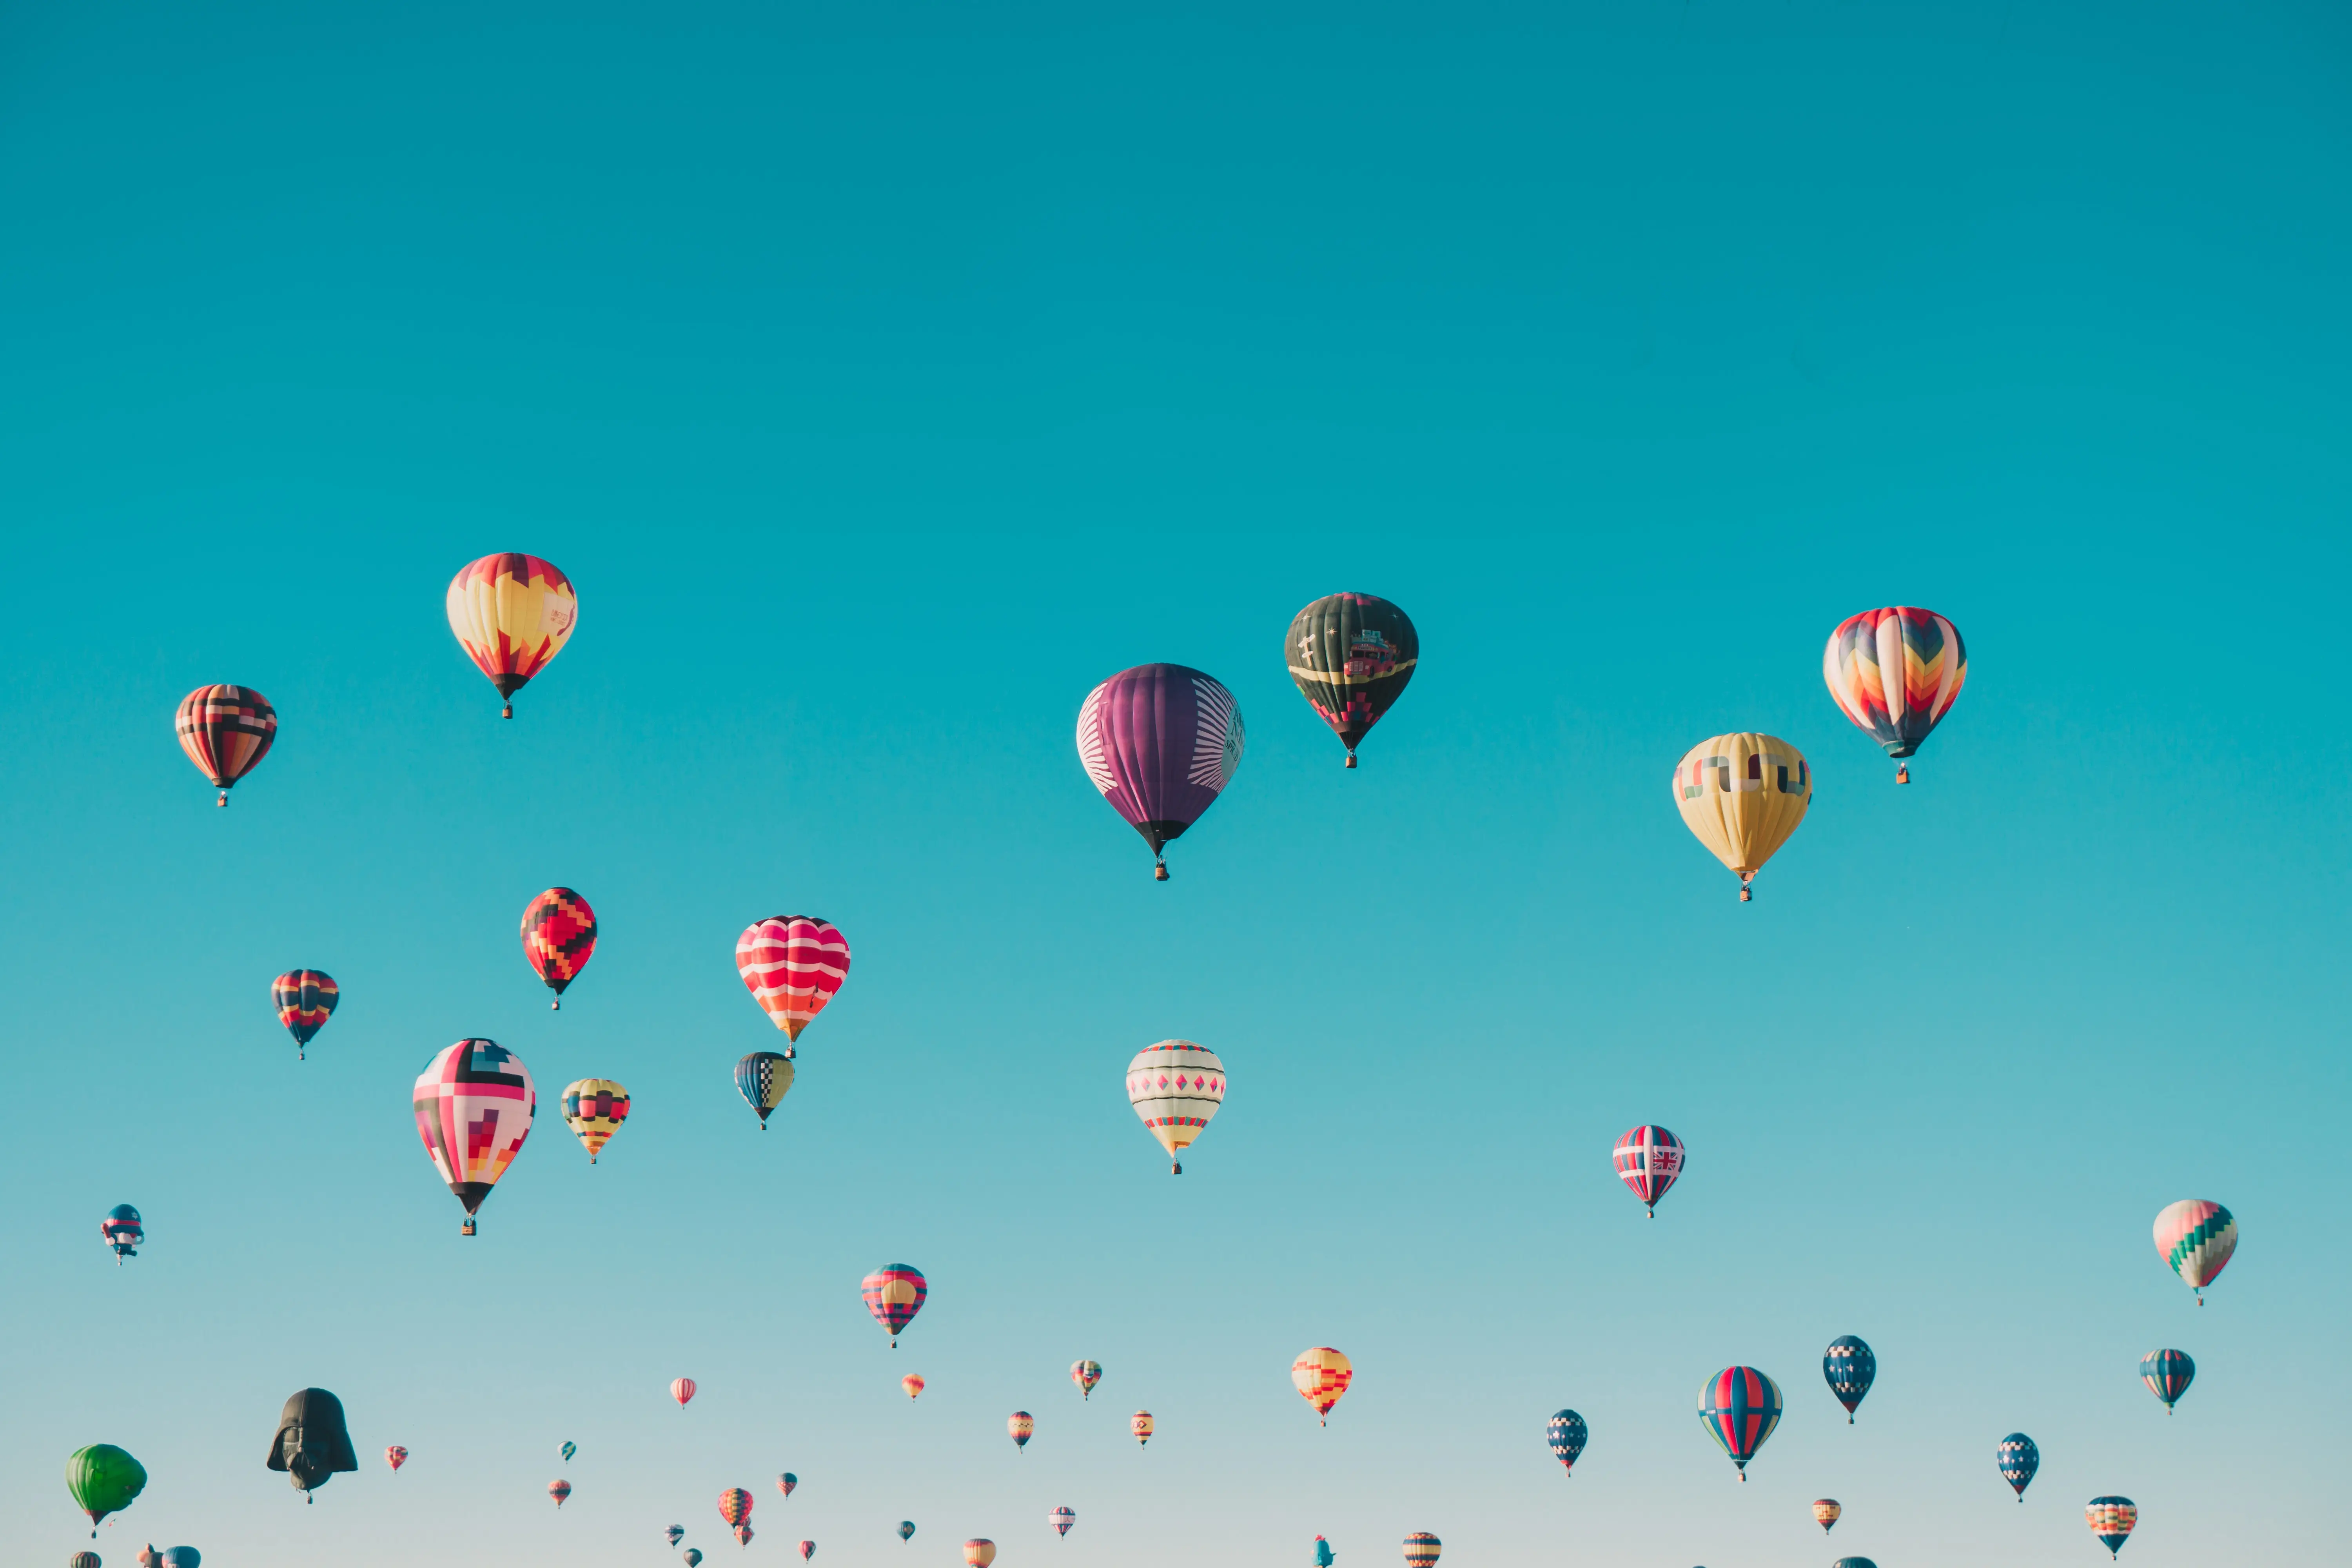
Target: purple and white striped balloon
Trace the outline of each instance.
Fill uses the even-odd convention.
[[[1120,672],[1094,689],[1081,707],[1076,731],[1077,750],[1090,780],[1118,814],[1139,831],[1156,856],[1155,878],[1168,879],[1162,848],[1195,822],[1231,780],[1244,752],[1244,726],[1235,700],[1225,686],[1201,671],[1173,664],[1150,664]]]

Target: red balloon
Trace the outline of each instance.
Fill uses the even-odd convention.
[[[560,1007],[560,997],[592,956],[599,930],[593,910],[581,895],[569,888],[554,887],[535,897],[527,907],[521,923],[521,938],[528,963],[559,998],[551,1007]]]

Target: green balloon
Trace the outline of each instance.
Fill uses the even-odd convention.
[[[93,1522],[92,1539],[96,1539],[96,1525],[109,1514],[128,1507],[144,1488],[149,1477],[143,1468],[130,1453],[113,1445],[100,1444],[80,1449],[68,1458],[67,1479],[70,1494]]]

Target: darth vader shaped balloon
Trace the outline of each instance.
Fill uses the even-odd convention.
[[[288,1473],[292,1487],[308,1494],[327,1483],[334,1473],[357,1471],[358,1464],[340,1399],[330,1392],[316,1387],[300,1390],[287,1400],[267,1463],[268,1469]]]

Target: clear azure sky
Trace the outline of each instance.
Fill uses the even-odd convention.
[[[1448,1567],[2092,1564],[2087,1498],[2139,1500],[2126,1568],[2340,1562],[2347,1200],[2347,616],[2352,16],[2324,3],[1290,5],[0,5],[0,642],[21,699],[0,860],[8,1115],[0,1156],[0,1537],[10,1561],[62,1563],[88,1536],[61,1484],[72,1448],[121,1443],[153,1479],[97,1549],[194,1543],[210,1568],[661,1567],[671,1521],[719,1565],[949,1568],[967,1535],[994,1538],[1002,1568],[1297,1568],[1318,1532],[1358,1568],[1433,1530]],[[1161,658],[1211,670],[1239,698],[1249,752],[1160,885],[1075,759],[1075,711],[1097,680]],[[1820,646],[1843,616],[1892,602],[1932,605],[1967,634],[1969,685],[1905,788],[1822,688]],[[408,1089],[436,1049],[471,1034],[512,1046],[538,1078],[541,1120],[470,1241],[416,1139]],[[1740,727],[1783,735],[1812,760],[1816,801],[1748,904],[1676,818],[1667,773],[1697,739]],[[1286,678],[1280,638],[1299,605],[1340,588],[1391,596],[1418,622],[1425,662],[1354,771]],[[447,578],[494,550],[544,554],[579,585],[580,631],[507,722],[443,622]],[[746,922],[803,910],[839,923],[856,963],[764,1137],[729,1074],[775,1038],[731,967]],[[1178,1180],[1122,1098],[1128,1057],[1170,1035],[1217,1049],[1233,1089]],[[277,748],[221,812],[170,733],[179,697],[212,680],[258,687],[282,719]],[[263,1461],[285,1395],[316,1383],[342,1395],[365,1463],[305,1505]],[[1778,1378],[1790,1409],[1742,1485],[1693,1414],[1702,1380],[1736,1361]],[[604,940],[558,1014],[521,959],[523,904],[558,882],[594,902]],[[2149,1245],[2158,1207],[2191,1195],[2231,1205],[2243,1242],[2201,1311]],[[1649,1223],[1608,1154],[1645,1121],[1685,1138],[1690,1170]],[[549,1102],[582,1075],[624,1080],[635,1112],[593,1170]],[[344,1003],[301,1064],[268,1005],[271,976],[307,963],[338,977]],[[933,1291],[895,1354],[856,1298],[862,1274],[904,1260]],[[1357,1384],[1321,1430],[1286,1373],[1315,1343],[1354,1357]],[[1876,1347],[1880,1382],[1849,1427],[1818,1370],[1843,1332]],[[2154,1347],[2189,1351],[2200,1377],[2169,1419],[2135,1374]],[[2022,1427],[2044,1458],[2021,1507],[1994,1473],[1994,1444]],[[147,1215],[148,1249],[118,1270],[96,1228],[124,1200]],[[1542,1443],[1563,1405],[1592,1429],[1572,1479]],[[751,1547],[725,1539],[712,1500],[735,1484],[757,1494]]]

